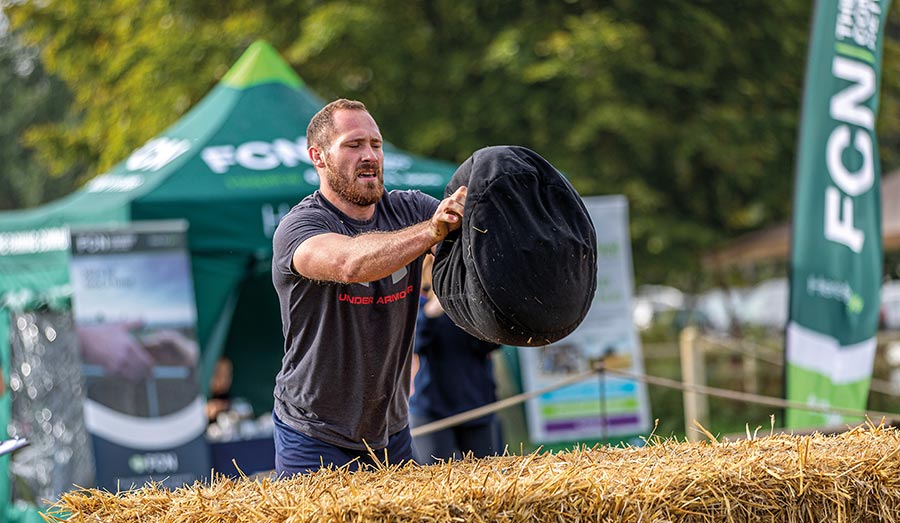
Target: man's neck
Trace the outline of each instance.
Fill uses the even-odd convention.
[[[342,198],[335,192],[324,185],[320,187],[320,193],[334,206],[343,213],[354,220],[365,221],[371,219],[374,214],[376,204],[372,204],[365,206],[361,206],[347,201]]]

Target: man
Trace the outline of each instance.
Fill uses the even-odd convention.
[[[360,464],[374,464],[372,453],[381,461],[396,463],[412,459],[408,415],[411,357],[422,263],[425,254],[461,224],[467,188],[462,187],[441,202],[418,191],[384,191],[382,139],[377,123],[360,102],[341,99],[329,104],[313,117],[307,130],[308,154],[320,178],[320,189],[300,202],[281,221],[273,237],[273,283],[279,297],[286,350],[274,390],[276,471],[281,474],[305,473],[329,465],[358,468]]]

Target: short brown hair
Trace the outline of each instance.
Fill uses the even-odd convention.
[[[328,104],[316,113],[312,118],[307,128],[306,136],[307,138],[307,146],[314,146],[324,149],[330,142],[333,138],[335,132],[335,128],[333,115],[336,110],[360,110],[368,112],[364,104],[358,101],[345,99],[341,98],[333,101]]]

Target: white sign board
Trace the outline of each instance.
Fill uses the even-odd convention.
[[[518,348],[524,389],[528,392],[550,386],[572,375],[588,370],[592,362],[602,358],[607,368],[618,368],[640,374],[644,373],[640,341],[632,319],[633,270],[631,256],[627,200],[621,196],[586,197],[584,201],[597,233],[598,263],[597,289],[590,309],[584,321],[572,334],[557,342],[543,347]],[[620,438],[648,433],[651,425],[647,391],[645,384],[606,373],[540,396],[525,403],[531,440],[538,443],[547,443]]]

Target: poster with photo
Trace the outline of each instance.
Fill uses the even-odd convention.
[[[581,325],[567,337],[555,343],[541,347],[519,347],[519,355],[523,386],[526,391],[538,390],[590,369],[593,362],[602,359],[606,368],[617,368],[640,374],[644,373],[640,341],[632,318],[632,296],[633,282],[627,200],[621,196],[598,196],[583,199],[597,232],[598,256],[597,288],[590,310]],[[645,384],[604,372],[575,384],[541,395],[525,403],[530,439],[538,443],[550,443],[595,440],[625,439],[646,434],[650,431],[650,416],[648,395]]]
[[[151,480],[172,488],[191,483],[209,473],[209,454],[204,436],[207,422],[198,375],[199,348],[196,331],[196,312],[189,254],[186,247],[186,221],[133,223],[126,227],[78,229],[71,230],[70,274],[72,287],[72,306],[87,392],[84,410],[86,426],[93,439],[98,486],[112,490],[142,485]]]

